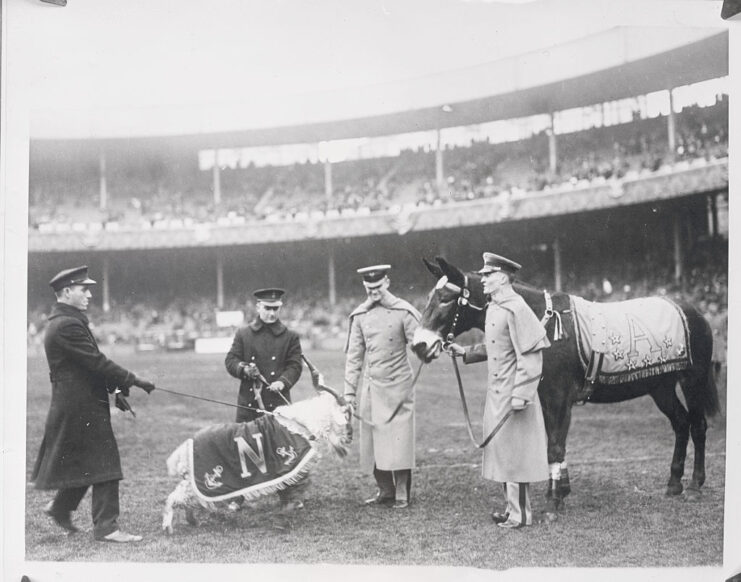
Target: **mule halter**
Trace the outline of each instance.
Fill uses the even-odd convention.
[[[470,298],[471,292],[469,288],[469,279],[467,275],[464,275],[464,283],[463,287],[454,284],[449,281],[447,276],[440,277],[435,289],[448,289],[458,295],[456,308],[450,329],[443,342],[444,346],[450,344],[455,337],[455,332],[462,309],[466,307],[479,312],[483,311],[485,307],[478,306],[470,302]],[[554,341],[561,340],[564,334],[561,313],[553,308],[552,296],[547,290],[543,290],[544,299],[546,305],[543,317],[541,319],[541,324],[545,327],[551,319],[555,316],[555,324],[553,338]],[[567,309],[562,312],[567,314],[571,309]]]
[[[464,275],[464,282],[463,287],[454,284],[449,281],[447,276],[440,277],[435,289],[447,289],[457,294],[456,308],[450,329],[445,338],[444,344],[448,344],[452,342],[455,336],[455,331],[463,308],[467,307],[479,312],[484,311],[485,307],[478,306],[470,302],[470,298],[471,292],[469,286],[469,279],[467,275]]]

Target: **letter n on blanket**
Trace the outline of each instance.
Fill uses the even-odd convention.
[[[307,473],[318,457],[318,453],[304,437],[290,432],[271,416],[264,416],[248,423],[227,423],[210,426],[199,431],[188,443],[188,453],[192,483],[197,494],[204,501],[221,501],[240,496],[250,499],[259,497],[285,488],[300,481]]]

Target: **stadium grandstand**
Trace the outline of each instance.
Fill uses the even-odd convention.
[[[28,323],[30,346],[40,343],[50,300],[47,283],[58,264],[87,263],[101,283],[93,320],[102,343],[135,344],[141,349],[194,349],[198,340],[216,337],[231,338],[236,320],[224,316],[242,311],[251,318],[250,292],[256,287],[276,285],[290,290],[283,318],[313,346],[340,346],[348,315],[361,293],[354,269],[375,261],[393,264],[392,287],[420,307],[432,282],[420,259],[442,255],[469,269],[478,265],[482,250],[497,250],[527,265],[521,278],[536,285],[607,301],[658,293],[688,299],[714,312],[727,310],[728,228],[728,33],[696,31],[693,41],[671,39],[661,51],[645,51],[556,79],[544,74],[528,86],[504,83],[502,91],[374,116],[227,132],[118,138],[32,138],[30,146]],[[553,49],[567,56],[586,53],[594,37]],[[621,27],[602,36],[609,42],[628,43],[635,32]],[[526,66],[515,57],[493,64],[497,72]]]

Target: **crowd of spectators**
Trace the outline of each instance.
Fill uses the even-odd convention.
[[[395,157],[333,163],[331,197],[325,192],[325,166],[317,162],[281,166],[226,169],[220,171],[220,201],[214,201],[212,174],[180,160],[150,161],[119,168],[114,160],[109,162],[106,204],[100,205],[100,181],[95,164],[56,172],[33,168],[31,175],[29,221],[31,228],[44,228],[95,222],[106,226],[130,225],[140,228],[185,225],[202,222],[229,224],[265,220],[299,219],[317,213],[328,216],[383,211],[406,205],[423,207],[489,197],[514,196],[658,171],[671,164],[700,159],[710,160],[727,157],[728,137],[728,98],[723,95],[713,107],[686,107],[676,116],[675,147],[670,149],[666,117],[644,119],[557,136],[557,167],[550,169],[548,137],[546,131],[525,140],[506,143],[475,142],[465,147],[449,147],[444,150],[445,184],[441,190],[435,182],[435,151],[407,150]]]
[[[624,269],[620,277],[612,274],[596,273],[567,279],[563,291],[595,301],[615,301],[646,296],[666,296],[675,300],[685,300],[698,307],[712,325],[715,338],[717,360],[724,362],[727,336],[728,282],[728,264],[727,243],[722,239],[711,239],[698,244],[687,258],[687,268],[682,282],[674,282],[672,268],[656,260],[649,264]],[[233,336],[235,327],[219,327],[216,315],[218,310],[214,298],[184,296],[174,300],[113,302],[109,311],[103,312],[98,301],[93,301],[89,309],[94,333],[103,345],[126,345],[141,349],[192,349],[196,338]],[[342,349],[347,332],[348,316],[361,299],[357,294],[341,295],[332,306],[324,293],[307,291],[291,293],[281,313],[282,321],[299,333],[306,348]],[[28,345],[41,350],[49,305],[30,306],[28,317]],[[243,311],[245,324],[255,318],[254,303],[250,297],[235,295],[227,298],[222,311]],[[400,293],[421,311],[425,303],[427,289],[418,290],[401,289]],[[552,282],[536,274],[527,283],[542,288],[552,288]]]

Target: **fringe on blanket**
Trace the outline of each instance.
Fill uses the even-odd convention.
[[[599,384],[615,385],[653,377],[665,373],[686,370],[688,366],[686,362],[670,362],[658,365],[627,372],[623,372],[611,375],[599,374]]]
[[[200,491],[195,481],[193,462],[193,439],[189,439],[187,452],[188,464],[188,478],[195,493],[200,501],[208,503],[231,500],[240,496],[249,501],[283,490],[299,482],[308,475],[311,469],[318,462],[320,455],[313,446],[304,457],[290,473],[270,481],[218,496],[210,497],[203,495]]]

